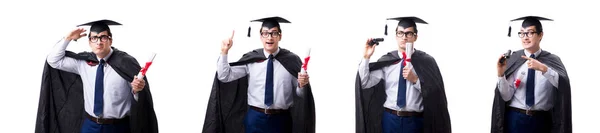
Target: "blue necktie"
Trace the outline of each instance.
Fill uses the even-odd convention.
[[[268,59],[266,83],[265,84],[265,105],[270,106],[273,104],[273,85],[274,87],[273,78],[273,55],[269,55]]]
[[[100,118],[102,116],[103,106],[103,86],[104,72],[103,70],[105,61],[102,58],[97,68],[96,78],[95,85],[95,90],[94,109],[94,114],[98,117]]]
[[[535,70],[530,68],[531,69],[528,69],[527,79],[526,88],[526,104],[531,107],[532,105],[533,107],[535,99],[534,96],[535,78]],[[533,53],[532,55],[531,53],[530,58],[534,58],[535,57]]]
[[[399,108],[401,108],[405,107],[406,103],[406,78],[405,80],[402,74],[405,63],[405,59],[407,59],[403,57],[401,64],[399,78],[398,89],[397,104]]]

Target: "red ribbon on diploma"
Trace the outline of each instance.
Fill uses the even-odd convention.
[[[145,76],[147,71],[150,66],[151,66],[152,62],[146,62],[145,66],[142,68],[140,72],[143,73],[141,74]]]
[[[404,60],[402,65],[406,66],[406,62],[411,62],[411,59],[407,59],[406,53],[404,52],[402,52],[402,55]]]
[[[518,79],[515,81],[515,85],[516,87],[514,88],[519,88],[521,81],[522,80]]]
[[[525,75],[525,72],[521,72],[517,79],[515,80],[514,85],[515,83],[515,88],[518,89],[521,83],[521,79],[523,79]]]
[[[307,66],[310,59],[310,56],[308,56],[304,58],[304,63],[302,67],[304,70],[307,70]]]
[[[304,62],[302,66],[304,72],[305,71],[307,70],[308,63],[310,59],[310,48],[307,53],[307,57],[304,58]]]
[[[152,54],[150,58],[145,64],[145,66],[141,69],[139,74],[137,76],[138,79],[143,79],[145,76],[147,71],[151,65],[156,55],[157,54],[153,53]]]

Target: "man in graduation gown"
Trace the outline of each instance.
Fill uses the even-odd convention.
[[[534,16],[525,16],[510,21],[523,20],[522,27],[518,33],[524,49],[513,52],[508,58],[502,62],[502,56],[498,61],[497,66],[498,78],[498,82],[496,86],[493,106],[491,128],[491,133],[568,133],[572,132],[571,107],[571,99],[570,82],[565,67],[558,56],[551,53],[540,48],[540,43],[544,34],[540,20],[552,20],[546,18]]]
[[[260,31],[262,44],[264,48],[254,50],[245,54],[239,61],[231,63],[227,63],[227,54],[232,45],[233,33],[230,38],[223,41],[221,55],[218,61],[217,73],[214,80],[207,109],[203,130],[206,133],[291,133],[315,133],[315,116],[314,101],[307,73],[301,73],[301,67],[302,63],[299,57],[288,50],[279,47],[278,44],[282,37],[282,31],[278,23],[290,23],[289,21],[280,17],[270,17],[251,21],[256,21],[263,22]]]
[[[371,45],[372,38],[368,40],[365,46],[365,51],[364,58],[359,66],[358,73],[356,80],[356,133],[420,133],[424,132],[431,133],[447,133],[451,132],[451,127],[443,81],[440,71],[434,58],[423,51],[415,50],[412,54],[411,58],[407,58],[406,47],[408,43],[413,43],[417,40],[417,36],[418,31],[415,23],[427,23],[421,19],[416,17],[401,17],[397,18],[391,18],[387,20],[399,20],[396,30],[396,35],[399,49],[388,53],[381,57],[377,62],[369,63],[369,60],[377,45]],[[412,67],[404,67],[408,63],[412,64]],[[387,34],[387,24],[386,26],[386,36]]]
[[[108,25],[120,25],[119,23],[109,20],[100,20],[80,25],[85,26],[90,25],[89,44],[93,52],[74,53],[65,49],[69,43],[86,35],[84,28],[79,28],[72,31],[54,46],[48,57],[44,68],[36,124],[35,133],[73,133],[77,132],[86,133],[158,133],[158,127],[151,94],[146,78],[140,79],[136,76],[141,69],[136,59],[124,52],[112,47],[112,35]]]

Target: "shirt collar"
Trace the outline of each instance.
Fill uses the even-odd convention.
[[[398,49],[398,54],[401,60],[402,58],[403,60],[402,54],[403,53],[399,50]],[[415,50],[413,47],[413,55]]]
[[[540,54],[541,52],[541,47],[539,50],[533,53],[536,59]],[[525,55],[528,57],[530,57],[531,53],[530,53],[526,50],[524,50]]]
[[[111,56],[113,52],[113,50],[114,49],[110,48],[110,52],[109,53],[106,57],[102,58],[104,61],[107,61]],[[100,58],[96,57],[98,60],[98,61],[102,60]]]
[[[273,57],[274,57],[279,53],[280,49],[279,46],[276,51],[273,53]],[[268,58],[269,57],[269,53],[264,49],[263,48],[263,52],[266,58],[267,57]]]

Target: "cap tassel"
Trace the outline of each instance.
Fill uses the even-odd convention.
[[[250,37],[251,35],[251,27],[249,25],[248,30],[247,37]]]
[[[511,30],[512,30],[511,26],[509,26],[508,35],[508,37],[511,37]]]
[[[388,27],[386,23],[385,28],[385,30],[384,35],[386,35],[387,37],[388,33],[387,30],[388,32]]]

